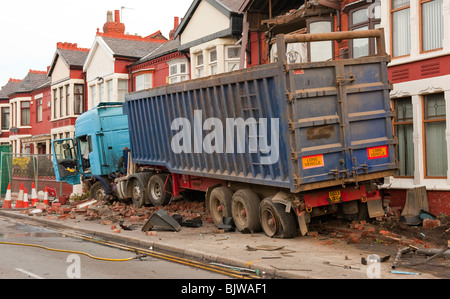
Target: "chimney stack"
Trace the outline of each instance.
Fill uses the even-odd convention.
[[[169,33],[169,39],[171,40],[175,38],[174,34],[179,25],[180,19],[179,17],[174,17],[174,27]]]

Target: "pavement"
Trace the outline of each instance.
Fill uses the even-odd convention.
[[[0,209],[0,216],[12,218],[20,222],[32,222],[47,227],[69,232],[75,232],[149,249],[190,258],[200,259],[205,263],[219,263],[229,266],[258,270],[262,278],[301,279],[366,279],[370,278],[393,279],[432,279],[441,278],[430,273],[420,272],[416,269],[396,268],[395,271],[405,271],[406,273],[391,273],[393,261],[398,250],[405,247],[405,244],[378,242],[350,242],[348,237],[339,236],[339,230],[329,234],[320,234],[314,233],[304,236],[299,235],[292,239],[279,239],[267,237],[264,233],[245,234],[232,231],[224,232],[220,231],[211,223],[204,221],[200,227],[189,227],[183,226],[177,231],[150,230],[146,232],[142,231],[139,225],[134,230],[115,229],[116,224],[101,219],[89,220],[82,216],[60,218],[28,213],[31,209]],[[374,254],[382,257],[390,254],[390,258],[387,262],[371,263],[369,255]],[[362,264],[362,258],[370,261],[366,264]]]

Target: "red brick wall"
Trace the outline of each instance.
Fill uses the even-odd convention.
[[[441,213],[448,215],[450,215],[450,192],[446,191],[427,191],[427,195],[429,208],[429,212],[435,215],[439,215]],[[392,189],[388,190],[391,195],[391,200],[390,207],[399,207],[403,208],[405,204],[406,198],[406,190],[402,189]]]
[[[141,70],[150,69],[154,69],[153,74],[153,87],[163,86],[167,84],[166,80],[169,75],[169,67],[167,63],[168,61],[179,58],[186,58],[183,54],[177,52],[169,54],[150,61],[145,62],[141,64],[133,66],[131,69],[132,73]],[[133,74],[133,89],[129,91],[135,91],[135,77]],[[190,66],[187,67],[190,69]]]
[[[32,128],[30,133],[35,136],[37,135],[48,134],[50,133],[52,127],[51,118],[51,108],[48,104],[51,100],[51,88],[49,85],[48,87],[41,89],[33,91],[31,95],[30,114],[30,125]],[[36,122],[37,116],[37,102],[35,97],[43,93],[42,102],[42,122]]]

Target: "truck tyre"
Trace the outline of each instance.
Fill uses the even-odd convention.
[[[137,208],[141,208],[144,204],[144,186],[143,182],[140,179],[136,178],[131,180],[131,196],[133,205],[137,207]]]
[[[232,203],[231,207],[233,220],[237,230],[243,233],[252,233],[261,231],[261,228],[259,216],[259,209],[260,199],[256,193],[249,189],[242,189],[235,192],[232,197]]]
[[[170,182],[165,186],[167,178],[167,175],[159,174],[154,174],[149,180],[147,189],[149,193],[149,199],[151,203],[155,206],[164,206],[168,204],[171,198],[171,194],[165,190],[171,190]]]
[[[209,210],[212,218],[216,226],[223,224],[223,217],[232,217],[231,209],[231,205],[233,193],[230,189],[224,186],[220,186],[213,189],[209,196]]]
[[[98,201],[102,201],[106,199],[107,193],[105,187],[101,181],[97,181],[91,186],[90,193],[90,198]]]
[[[284,205],[277,203],[272,202],[272,198],[266,198],[261,202],[260,207],[260,213],[261,225],[262,229],[267,236],[272,237],[285,239],[288,238],[294,238],[297,228],[294,215],[285,211]]]

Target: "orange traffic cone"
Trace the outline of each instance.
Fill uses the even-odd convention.
[[[2,208],[5,209],[10,209],[12,208],[11,199],[11,185],[9,182],[4,202]]]
[[[48,187],[45,187],[45,190],[43,203],[49,205],[50,205],[48,198]]]
[[[32,186],[31,201],[31,206],[34,206],[38,205],[38,199],[36,191],[34,182],[32,182]]]
[[[17,201],[16,202],[15,208],[23,208],[23,195],[24,197],[23,183],[21,183],[21,185]]]
[[[23,203],[22,207],[25,208],[29,208],[29,204],[28,199],[27,189],[25,187],[24,192],[24,196]]]

